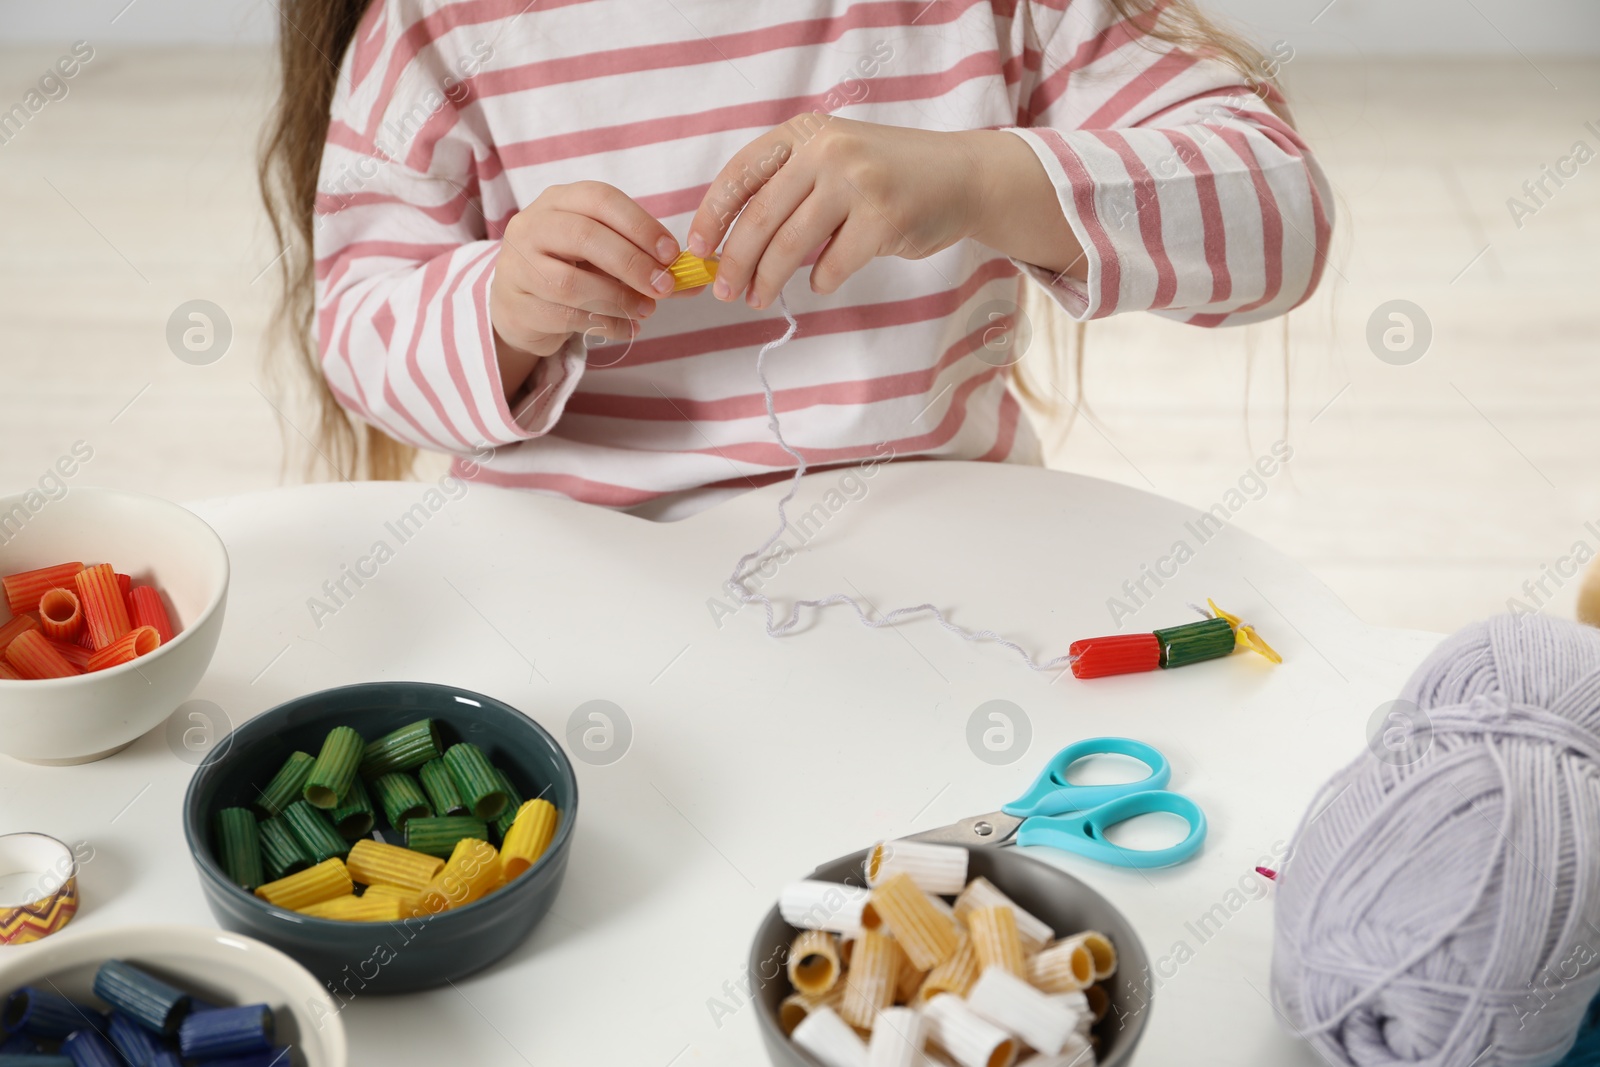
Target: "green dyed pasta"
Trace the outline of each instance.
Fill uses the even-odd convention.
[[[441,758],[429,761],[420,768],[418,774],[422,787],[426,793],[434,813],[440,816],[466,815],[470,812],[445,761]]]
[[[465,838],[475,838],[488,841],[487,826],[482,820],[467,816],[411,818],[405,829],[405,847],[431,855],[448,858],[457,842]]]
[[[1232,625],[1225,619],[1219,617],[1202,621],[1153,631],[1162,646],[1161,668],[1173,668],[1228,655],[1236,648],[1236,637]]]
[[[436,723],[432,720],[421,720],[397,730],[366,745],[360,766],[360,772],[368,781],[390,773],[413,770],[432,760],[440,757],[443,750]]]
[[[350,845],[336,830],[325,812],[302,800],[289,806],[283,813],[283,818],[296,839],[314,863],[320,863],[334,857],[343,857],[348,854]]]
[[[450,747],[445,753],[443,761],[450,771],[461,794],[473,816],[485,822],[496,820],[504,811],[507,805],[507,796],[501,788],[494,769],[480,748],[470,743],[460,743]]]
[[[507,799],[506,807],[493,825],[502,841],[515,819],[517,813],[525,800],[502,769],[496,767],[495,774],[499,784]]]
[[[305,782],[316,759],[303,751],[294,751],[277,773],[260,793],[255,802],[256,807],[269,817],[281,815],[288,806],[301,798]]]
[[[367,789],[359,778],[353,778],[348,792],[337,807],[330,812],[330,819],[341,836],[352,842],[365,836],[372,831],[375,823],[375,811]]]
[[[381,776],[372,782],[372,789],[390,824],[396,831],[404,831],[411,819],[431,816],[433,812],[416,781],[408,774],[397,772]]]
[[[274,881],[308,868],[313,864],[311,856],[300,843],[282,817],[273,817],[261,821],[257,827],[261,853],[268,881]]]
[[[255,814],[248,809],[232,807],[218,810],[215,821],[217,857],[230,879],[247,891],[252,891],[265,882]]]
[[[314,806],[326,810],[337,808],[342,797],[346,795],[362,760],[366,744],[359,733],[347,726],[338,726],[328,733],[303,788],[303,798]]]

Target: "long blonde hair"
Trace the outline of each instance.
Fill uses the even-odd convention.
[[[274,366],[311,391],[315,412],[311,454],[306,457],[306,474],[313,474],[324,464],[339,478],[402,479],[413,470],[417,451],[354,417],[340,405],[322,374],[315,334],[315,273],[313,245],[317,183],[340,63],[371,0],[280,0],[279,57],[281,88],[264,135],[258,169],[260,191],[277,244],[284,250],[280,258],[280,292],[271,336],[283,353]],[[1221,29],[1191,0],[1107,0],[1122,19],[1145,19],[1149,39],[1224,61],[1239,71],[1246,86],[1272,104],[1280,100],[1264,56],[1238,36]],[[1053,390],[1038,383],[1073,382],[1081,399],[1084,325],[1079,323],[1071,344],[1057,333],[1046,363],[1037,356],[1029,372],[1014,367],[1014,380],[1020,392],[1047,412],[1055,409]]]

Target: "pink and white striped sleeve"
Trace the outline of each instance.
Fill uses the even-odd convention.
[[[501,241],[489,239],[479,200],[473,147],[460,121],[435,151],[426,174],[408,165],[404,144],[394,144],[395,115],[410,117],[452,106],[447,84],[421,69],[424,60],[394,55],[404,27],[385,35],[382,23],[404,5],[376,4],[377,29],[365,21],[341,74],[319,178],[315,224],[316,322],[323,375],[343,406],[394,438],[427,449],[464,455],[541,436],[554,426],[584,367],[579,339],[554,356],[539,361],[528,381],[507,390],[499,372],[488,294]]]
[[[1018,0],[1032,11],[1013,20],[1013,42],[1031,75],[1023,79],[1016,133],[1028,142],[1056,186],[1062,210],[1084,250],[1088,266],[1086,284],[1022,263],[1076,319],[1101,318],[1121,311],[1149,311],[1200,326],[1237,325],[1279,316],[1309,298],[1320,279],[1329,249],[1333,203],[1326,179],[1298,133],[1245,85],[1240,73],[1217,61],[1201,59],[1148,36],[1151,15],[1123,21],[1105,0]]]

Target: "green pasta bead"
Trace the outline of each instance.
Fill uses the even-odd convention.
[[[397,772],[381,776],[372,782],[372,789],[390,824],[396,831],[404,831],[411,819],[431,816],[433,812],[416,781],[408,774]]]
[[[467,816],[416,818],[410,820],[405,831],[406,848],[447,859],[458,842],[466,838],[476,838],[487,842],[487,826],[483,821]]]
[[[500,785],[494,769],[480,748],[470,743],[460,743],[450,747],[444,755],[444,762],[451,772],[457,787],[474,817],[485,822],[496,820],[504,811],[507,805],[507,797]]]
[[[366,744],[359,733],[347,726],[338,726],[329,732],[304,785],[303,798],[318,808],[330,810],[339,806],[341,798],[346,795],[361,763]]]
[[[394,772],[413,770],[432,760],[440,757],[444,749],[434,720],[421,720],[396,730],[366,745],[360,766],[360,774],[369,780]]]
[[[1236,644],[1235,632],[1228,620],[1219,617],[1202,621],[1153,631],[1161,645],[1161,668],[1174,668],[1228,655],[1234,651]]]
[[[330,814],[330,818],[340,835],[348,841],[354,841],[364,837],[371,832],[375,824],[375,811],[366,787],[359,778],[354,778],[347,793],[336,808]]]
[[[235,807],[218,810],[215,821],[217,853],[222,866],[232,881],[250,892],[265,882],[255,814],[248,809]]]
[[[303,751],[294,751],[277,773],[260,793],[255,802],[256,807],[269,817],[281,815],[288,806],[301,798],[305,782],[316,759]]]
[[[334,857],[343,857],[348,854],[350,845],[336,830],[325,812],[302,800],[290,805],[284,812],[283,817],[295,838],[316,864]]]
[[[257,828],[263,862],[268,880],[275,881],[310,867],[313,861],[309,853],[305,850],[282,817],[273,817],[261,821]]]
[[[422,787],[426,793],[434,813],[441,816],[465,815],[470,813],[468,808],[445,761],[441,758],[430,761],[422,766],[418,773]]]
[[[499,837],[503,841],[525,799],[502,769],[496,768],[495,773],[502,790],[506,794],[507,800],[506,808],[496,821],[494,825]]]

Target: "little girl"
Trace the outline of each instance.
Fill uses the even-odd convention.
[[[284,0],[282,35],[284,90],[263,163],[263,188],[286,246],[288,315],[323,392],[322,454],[339,469],[393,477],[407,469],[412,447],[453,453],[478,479],[667,518],[792,472],[768,425],[753,356],[784,330],[780,294],[799,321],[798,336],[769,367],[785,435],[815,468],[894,456],[1039,463],[1039,453],[992,337],[1010,325],[1028,275],[1077,320],[1148,310],[1205,327],[1281,316],[1314,291],[1328,246],[1332,198],[1258,54],[1218,32],[1184,0]],[[673,295],[669,266],[682,250],[721,258],[711,291]]]

